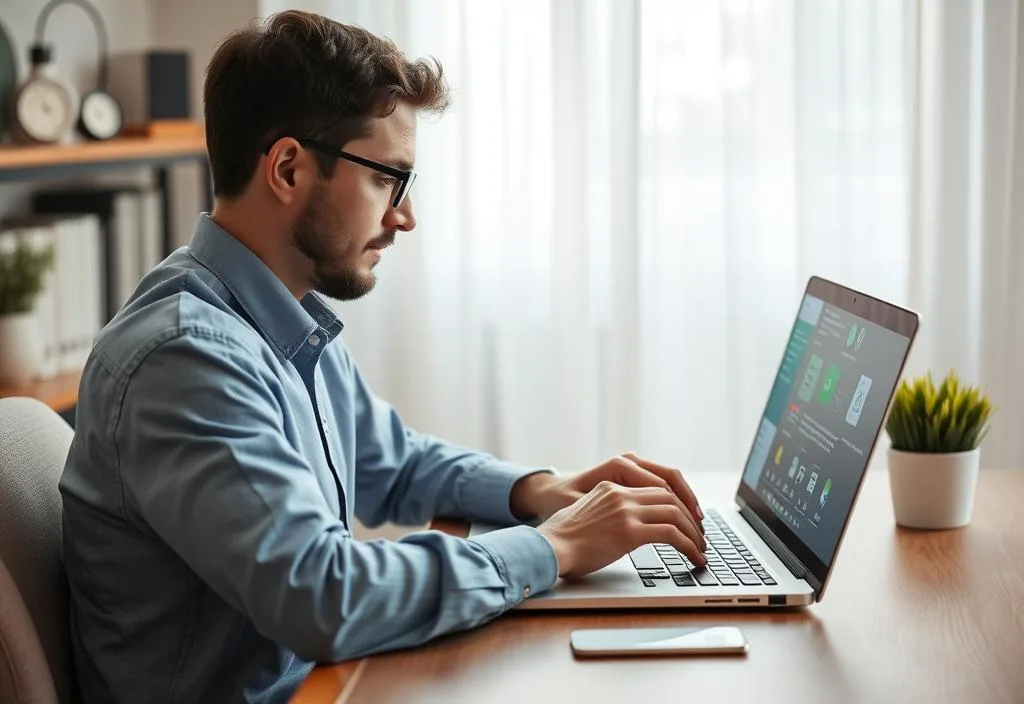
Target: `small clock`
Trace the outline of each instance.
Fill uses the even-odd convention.
[[[79,130],[87,137],[94,140],[105,140],[114,137],[121,131],[123,124],[123,113],[118,103],[110,94],[101,89],[96,89],[85,94],[82,99],[78,125]]]
[[[60,141],[68,136],[76,121],[78,109],[78,95],[72,86],[57,75],[51,64],[51,51],[49,46],[37,44],[31,50],[32,67],[26,80],[17,90],[13,98],[12,133],[19,142],[32,142],[51,143]]]

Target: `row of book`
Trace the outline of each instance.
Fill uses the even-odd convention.
[[[84,365],[96,335],[102,327],[130,297],[143,275],[162,259],[162,213],[159,193],[153,189],[134,187],[70,188],[34,193],[30,214],[12,217],[0,222],[0,251],[12,249],[20,237],[36,248],[54,247],[54,261],[34,306],[43,350],[39,378],[48,378],[63,372],[79,370]]]

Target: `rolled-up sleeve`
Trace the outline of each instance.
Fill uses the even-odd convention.
[[[338,660],[421,643],[443,633],[473,627],[516,605],[530,593],[550,588],[557,577],[557,565],[547,540],[530,526],[513,526],[468,541],[434,531],[418,532],[399,541],[356,541],[328,505],[311,467],[282,431],[286,412],[277,383],[251,350],[215,331],[191,330],[160,342],[137,368],[126,385],[114,434],[127,518],[164,541],[207,584],[250,621],[264,635],[310,660]],[[507,514],[507,489],[518,473],[491,468],[463,487],[453,486],[464,501],[484,507],[504,490]],[[489,497],[474,499],[475,491]]]

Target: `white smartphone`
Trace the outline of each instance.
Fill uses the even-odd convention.
[[[739,628],[731,626],[700,627],[584,629],[571,632],[571,646],[574,653],[581,657],[616,656],[742,654],[747,652],[748,644],[744,635]]]

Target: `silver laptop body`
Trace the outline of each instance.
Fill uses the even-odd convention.
[[[803,606],[821,600],[877,439],[918,328],[917,314],[819,277],[811,277],[807,286],[731,507],[704,507],[706,536],[709,542],[708,569],[698,569],[668,545],[646,545],[612,564],[578,580],[559,580],[552,589],[521,602],[520,609]],[[472,524],[470,537],[496,528],[488,525]]]

